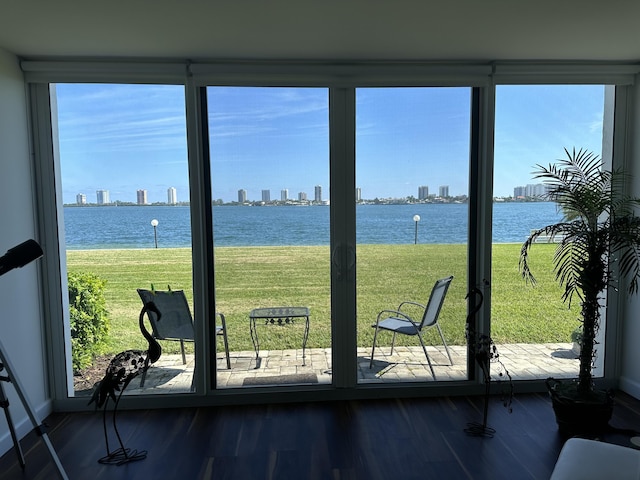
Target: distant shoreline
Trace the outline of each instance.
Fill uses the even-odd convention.
[[[225,246],[214,246],[214,249],[246,249],[250,248],[257,249],[280,249],[284,248],[289,249],[314,248],[330,248],[330,245],[253,245],[231,246],[223,245]],[[116,250],[129,251],[152,251],[157,249],[153,247],[116,247],[94,248],[83,248],[67,247],[66,251],[79,252],[118,251]],[[410,244],[377,244],[362,243],[356,244],[356,248],[364,246],[379,246],[415,248],[416,245]],[[423,243],[417,245],[418,247],[451,246],[462,246],[467,244],[457,243]],[[171,246],[167,247],[158,247],[157,250],[187,250],[193,248],[182,246]],[[491,245],[521,245],[522,242],[495,242]]]
[[[132,205],[122,208],[113,206],[64,208],[65,241],[68,249],[76,250],[124,248],[128,249],[153,248],[156,242],[159,247],[191,247],[191,210],[188,206],[151,205],[139,206]],[[331,220],[329,208],[303,208],[293,205],[281,205],[276,208],[227,205],[213,210],[213,242],[216,247],[235,246],[330,245]],[[393,205],[386,204],[356,205],[356,244],[467,244],[469,240],[468,224],[469,218],[469,205],[460,203],[422,203]],[[562,220],[555,204],[548,202],[509,202],[495,204],[493,211],[493,227],[492,242],[497,243],[519,243],[525,241],[531,230]]]
[[[424,201],[412,201],[405,198],[393,199],[381,199],[363,200],[356,202],[356,205],[435,205],[468,203],[468,199],[465,195],[460,197],[438,198],[431,199]],[[245,207],[262,206],[329,206],[329,200],[321,202],[306,200],[302,201],[292,200],[283,201],[277,200],[267,202],[258,201],[238,202],[230,202],[212,201],[213,207],[224,206],[241,206]],[[122,202],[118,201],[105,204],[91,203],[82,204],[72,203],[65,203],[62,207],[75,208],[86,208],[97,207],[101,208],[112,207],[177,207],[189,207],[191,202],[178,202],[174,204],[163,202],[157,202],[144,204],[140,204],[132,202]],[[513,198],[515,197],[494,197],[491,203],[550,203],[550,201],[535,197]]]

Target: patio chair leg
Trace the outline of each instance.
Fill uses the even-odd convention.
[[[422,337],[420,333],[418,333],[418,337],[419,339],[424,352],[431,372],[435,382],[436,378],[436,377],[434,369],[429,356],[427,352],[426,347],[423,341]]]
[[[230,356],[228,343],[228,339],[227,334],[225,329],[223,336],[224,347],[225,351],[226,359],[227,369],[231,369]]]
[[[443,334],[439,325],[437,323],[436,325],[439,333],[449,360],[451,366],[452,364],[452,367],[454,363],[451,356],[446,342]]]
[[[184,341],[185,340],[181,339],[180,340],[181,351],[183,364],[187,364],[186,359],[185,348]]]
[[[231,370],[230,355],[228,345],[228,343],[226,333],[225,334],[223,337],[224,342],[225,346],[225,350],[226,358],[227,369]]]
[[[147,370],[144,370],[142,373],[141,377],[140,388],[143,388],[146,378]]]
[[[226,358],[227,369],[231,370],[230,357],[228,342],[228,339],[226,325],[226,319],[223,313],[218,313],[221,319],[222,327],[222,333],[223,339]]]
[[[376,327],[374,335],[372,351],[370,359],[370,369],[372,368],[376,343],[378,331],[378,328]]]
[[[390,355],[393,355],[393,353],[395,342],[396,337],[396,333],[394,330],[392,339]]]

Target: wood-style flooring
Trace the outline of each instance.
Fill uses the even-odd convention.
[[[488,424],[497,430],[493,438],[472,437],[463,432],[468,422],[482,422],[483,397],[450,397],[330,402],[129,411],[119,412],[118,423],[126,446],[148,452],[147,459],[121,466],[104,466],[96,461],[105,454],[101,417],[99,413],[55,413],[48,418],[49,436],[70,479],[111,480],[269,479],[300,480],[399,479],[548,479],[563,443],[557,431],[549,399],[543,394],[520,394],[515,397],[510,415],[497,398],[491,398]],[[33,432],[22,440],[27,466],[23,472],[12,449],[0,457],[0,479],[56,479],[56,471],[42,442]],[[611,425],[621,428],[640,430],[640,401],[620,392],[616,398],[616,407]],[[630,436],[620,433],[607,433],[600,439],[628,446]]]

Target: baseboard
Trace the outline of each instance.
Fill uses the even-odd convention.
[[[9,411],[11,415],[18,438],[21,439],[34,429],[34,428],[23,406],[19,402],[19,398],[11,399],[11,403],[9,407]],[[1,416],[0,422],[2,426],[3,433],[0,437],[0,456],[13,449],[14,445],[8,427],[6,424],[4,411],[0,416]],[[35,416],[39,421],[43,421],[52,411],[52,401],[48,400],[37,406],[32,406],[35,410]]]
[[[619,380],[619,389],[637,399],[640,399],[640,382],[631,379],[627,377],[622,376]]]

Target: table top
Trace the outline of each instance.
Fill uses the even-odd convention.
[[[266,308],[259,308],[251,310],[249,317],[252,318],[275,318],[298,317],[309,317],[309,307],[268,307]]]

